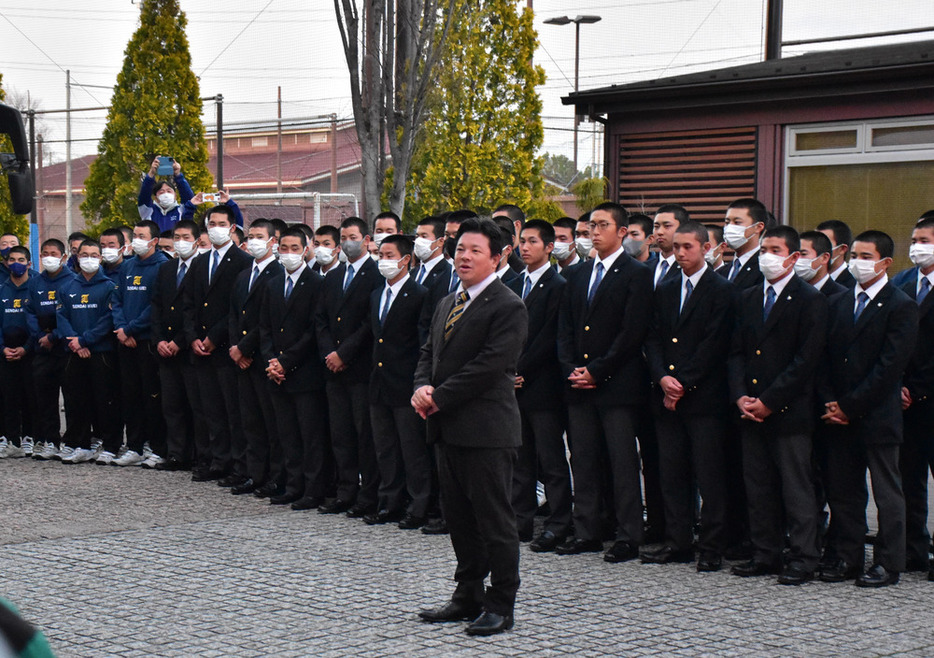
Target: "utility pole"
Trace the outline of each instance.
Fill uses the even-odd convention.
[[[223,189],[224,178],[223,173],[223,142],[224,138],[223,133],[223,96],[220,94],[215,95],[217,129],[216,136],[217,152],[216,175],[218,190]]]
[[[330,166],[330,193],[338,193],[337,155],[337,122],[336,113],[331,113],[330,134],[331,157]]]
[[[277,193],[282,193],[282,109],[281,86],[278,87],[277,110],[277,145],[276,166],[277,188]]]
[[[70,235],[73,231],[73,204],[72,189],[71,134],[71,93],[70,70],[66,70],[66,143],[65,168],[66,179],[65,183],[66,189],[66,215],[65,220],[66,235]]]
[[[765,58],[767,60],[781,59],[782,50],[782,30],[783,0],[768,0],[767,8],[766,29]]]

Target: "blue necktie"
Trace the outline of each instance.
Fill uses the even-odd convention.
[[[767,290],[766,299],[763,309],[763,321],[767,320],[770,312],[775,304],[776,298],[776,294],[774,288],[770,285]]]
[[[926,277],[922,279],[919,292],[917,293],[916,300],[917,304],[920,306],[930,291],[931,287],[930,280]]]
[[[596,291],[599,286],[601,282],[603,277],[604,267],[602,262],[596,264],[596,272],[595,276],[594,281],[589,290],[587,300],[589,305],[591,303]]]
[[[176,278],[177,287],[181,286],[181,283],[184,278],[187,271],[187,266],[183,261],[179,267],[177,274],[177,280]]]
[[[424,264],[422,264],[419,269],[419,271],[417,275],[416,282],[419,284],[421,284],[424,278],[425,274],[425,268]]]
[[[660,283],[664,278],[670,266],[667,260],[662,260],[659,265],[660,269],[660,273],[655,283],[654,287],[657,287],[658,283]]]
[[[525,276],[525,280],[523,288],[522,297],[523,301],[527,297],[531,289],[532,284],[530,275],[527,273],[523,276]]]
[[[865,308],[865,307],[869,300],[868,294],[864,292],[860,292],[857,298],[858,303],[854,315],[854,322],[858,320]]]
[[[343,290],[345,293],[352,281],[354,277],[354,270],[352,264],[348,264],[347,271],[343,288]]]
[[[682,312],[687,303],[693,291],[693,285],[689,278],[686,282],[682,299],[681,306],[681,310]]]
[[[451,284],[449,289],[449,293],[455,292],[460,282],[458,275],[452,270],[451,277]]]
[[[219,258],[220,260],[219,252],[215,250],[212,256],[212,265],[210,270],[209,283],[213,281],[215,273],[219,265]]]
[[[259,270],[258,265],[254,265],[251,277],[248,288],[248,292],[251,291],[254,284],[259,274]]]
[[[291,276],[287,276],[287,282],[285,292],[285,299],[289,299],[290,296],[293,290],[293,280]]]
[[[385,322],[390,307],[390,303],[392,298],[392,293],[391,288],[387,289],[386,297],[379,320],[382,327]]]
[[[728,281],[733,281],[736,277],[738,273],[742,266],[742,264],[737,256],[736,258],[735,256],[733,264],[728,277]]]

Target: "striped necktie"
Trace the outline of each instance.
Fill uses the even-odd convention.
[[[458,294],[455,305],[452,308],[445,322],[444,329],[444,337],[446,341],[449,337],[455,324],[464,312],[469,296],[466,291],[463,291]]]

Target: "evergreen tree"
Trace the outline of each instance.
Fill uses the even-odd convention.
[[[517,10],[514,0],[459,0],[461,19],[453,23],[433,94],[430,98],[427,118],[411,169],[405,210],[407,219],[411,221],[428,214],[464,207],[487,213],[502,202],[516,203],[531,216],[554,218],[563,215],[555,204],[546,201],[542,173],[543,158],[535,156],[543,141],[540,98],[535,88],[545,81],[544,70],[531,62],[537,42],[531,10]],[[465,11],[472,4],[474,11]]]
[[[122,70],[118,75],[106,126],[86,183],[86,198],[80,209],[88,221],[89,229],[96,234],[108,227],[124,224],[134,225],[138,220],[137,197],[141,178],[156,155],[170,156],[180,163],[184,174],[196,192],[209,189],[213,179],[206,166],[208,155],[201,114],[202,106],[197,78],[191,68],[191,60],[185,28],[187,20],[177,0],[141,0],[140,24],[127,46]]]
[[[28,216],[13,214],[10,191],[4,174],[0,180],[0,233],[12,233],[18,236],[20,243],[28,246]],[[12,142],[9,137],[4,135],[0,140],[0,152],[9,153],[13,152]],[[2,87],[2,73],[0,73],[0,102],[4,101],[5,93]]]

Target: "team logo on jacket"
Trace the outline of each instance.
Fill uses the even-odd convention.
[[[49,290],[48,293],[48,301],[55,301],[56,297],[56,291],[54,290]]]
[[[89,302],[89,294],[82,294],[81,297],[81,302],[79,303],[86,304]]]
[[[21,308],[21,304],[22,300],[18,298],[17,298],[13,300],[13,308]]]
[[[134,276],[134,277],[133,285],[137,285],[135,286],[141,285],[142,276]]]

